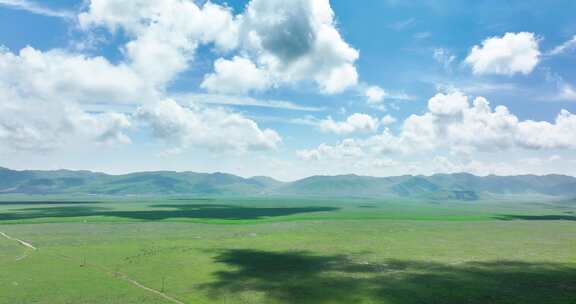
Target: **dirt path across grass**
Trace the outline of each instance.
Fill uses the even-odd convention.
[[[17,242],[24,246],[33,250],[37,250],[37,248],[29,243],[25,241],[12,237],[3,232],[0,232],[0,235],[10,240],[16,241]]]
[[[155,294],[171,302],[178,304],[186,304],[160,291],[146,286],[131,278],[123,273],[112,271],[102,266],[91,264],[87,264],[84,266],[91,266],[102,271],[112,275],[133,285],[139,288]],[[7,239],[17,242],[23,246],[24,246],[35,251],[38,250],[36,247],[29,243],[20,239],[11,236],[3,232],[0,232],[0,236],[2,236]],[[67,256],[61,255],[57,255],[57,257],[68,259],[72,258]],[[24,259],[27,255],[26,254],[18,258],[18,260]]]
[[[103,272],[119,279],[127,282],[133,285],[138,288],[142,289],[161,297],[171,302],[178,304],[185,304],[185,303],[177,299],[170,296],[163,292],[146,286],[123,273],[118,271],[114,271],[104,266],[84,262],[83,267],[90,267],[99,271]],[[69,256],[59,254],[54,256],[67,260],[73,260],[73,258]]]
[[[169,296],[166,294],[162,292],[143,285],[140,283],[132,279],[123,273],[115,272],[116,275],[123,280],[128,282],[139,288],[143,289],[152,293],[154,293],[163,298],[174,303],[181,304],[186,304],[174,298]]]

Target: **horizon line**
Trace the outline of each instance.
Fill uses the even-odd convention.
[[[562,176],[576,178],[576,176],[565,174],[554,173],[542,174],[520,174],[502,175],[492,174],[481,175],[463,171],[459,172],[445,173],[419,174],[409,174],[384,176],[362,175],[353,173],[341,174],[319,174],[311,175],[289,181],[279,179],[266,175],[244,176],[232,173],[219,171],[210,172],[194,171],[187,170],[183,171],[169,170],[154,170],[134,171],[123,173],[109,173],[101,171],[82,169],[13,169],[2,166],[0,166],[0,170],[6,170],[18,172],[32,171],[49,172],[61,171],[80,172],[88,172],[98,174],[102,174],[110,176],[121,176],[133,174],[152,173],[173,173],[182,174],[186,173],[205,174],[211,175],[216,174],[223,174],[230,175],[246,179],[250,179],[260,177],[270,178],[280,182],[289,183],[303,180],[314,177],[334,177],[351,176],[371,178],[385,178],[404,177],[408,176],[413,177],[431,177],[439,175],[469,175],[482,178],[489,177],[509,177],[532,176],[540,177],[553,176]]]

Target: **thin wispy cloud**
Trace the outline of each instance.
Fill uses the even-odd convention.
[[[65,10],[55,10],[34,2],[25,0],[0,0],[0,7],[5,7],[13,9],[21,10],[29,12],[34,14],[60,18],[67,19],[71,19],[75,16],[74,12]]]
[[[576,88],[566,83],[560,87],[558,95],[556,97],[557,100],[564,101],[576,101]]]
[[[415,18],[411,18],[407,19],[395,22],[389,25],[390,28],[397,31],[401,31],[405,29],[410,27],[415,24],[416,20]]]
[[[444,69],[445,70],[449,72],[452,71],[452,65],[456,59],[456,57],[450,50],[442,48],[435,48],[433,52],[433,56],[434,60],[441,64]]]
[[[324,108],[305,106],[299,105],[288,101],[282,100],[260,99],[244,96],[238,96],[214,94],[197,94],[192,93],[188,94],[175,95],[175,99],[182,101],[191,101],[208,104],[239,106],[247,106],[282,109],[301,111],[315,112],[324,110]]]
[[[416,39],[426,39],[431,37],[433,35],[429,32],[420,32],[415,34],[412,36]]]
[[[472,94],[484,94],[498,92],[511,92],[515,91],[519,89],[515,84],[511,83],[501,83],[479,82],[474,83],[470,83],[459,86],[458,88],[464,92]]]
[[[548,69],[545,74],[545,78],[547,82],[552,84],[555,86],[555,90],[552,95],[544,96],[543,99],[555,101],[572,101],[570,102],[576,101],[576,88],[565,80],[561,75],[555,73]]]
[[[560,45],[551,50],[551,51],[547,54],[551,56],[558,55],[565,53],[571,50],[576,50],[576,35],[574,35],[571,39]]]

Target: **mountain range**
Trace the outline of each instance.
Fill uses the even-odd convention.
[[[20,171],[0,168],[0,194],[54,194],[132,196],[173,195],[206,196],[287,196],[310,197],[363,197],[367,198],[396,197],[466,200],[476,200],[483,197],[503,195],[541,195],[565,197],[576,197],[576,177],[562,175],[476,176],[468,173],[440,174],[429,176],[417,176],[375,177],[352,175],[324,176],[314,176],[291,182],[282,182],[269,177],[262,176],[246,178],[224,173],[203,173],[162,171],[134,173],[121,175],[112,175],[88,171],[75,171],[67,170],[45,171],[28,170]]]

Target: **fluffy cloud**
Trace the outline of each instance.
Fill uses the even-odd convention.
[[[132,128],[129,117],[123,114],[110,112],[97,114],[84,112],[73,103],[60,102],[26,97],[20,95],[15,91],[0,85],[0,149],[35,151],[55,149],[73,140],[86,140],[104,144],[129,143],[131,139],[124,133]]]
[[[360,92],[366,97],[367,102],[372,108],[377,109],[382,111],[386,111],[386,105],[382,103],[384,100],[397,101],[407,101],[414,100],[414,97],[402,92],[399,93],[389,92],[385,90],[378,86],[370,86],[366,88],[362,88]]]
[[[188,68],[198,46],[202,44],[213,44],[220,51],[230,51],[239,48],[240,30],[241,23],[228,7],[207,2],[200,7],[194,1],[176,0],[157,1],[149,0],[122,1],[116,0],[92,0],[88,11],[79,16],[80,25],[87,30],[96,27],[104,27],[113,32],[123,30],[131,39],[124,47],[128,65],[145,81],[152,84],[160,91],[181,72]],[[172,100],[158,97],[158,101],[149,103],[138,110],[136,116],[152,127],[155,136],[177,144],[179,148],[200,147],[212,149],[244,151],[249,150],[261,150],[274,148],[281,140],[277,133],[271,130],[261,130],[255,122],[235,113],[218,108],[209,108],[197,106],[183,107]],[[245,57],[235,56],[231,60],[219,59],[215,62],[215,73],[206,76],[201,86],[210,91],[218,93],[245,93],[252,90],[262,90],[272,85],[266,72],[261,71],[251,60]]]
[[[14,90],[16,94],[33,98],[41,98],[49,100],[71,100],[82,103],[132,103],[141,102],[145,99],[155,95],[154,89],[148,86],[134,71],[124,64],[112,65],[102,57],[89,58],[79,54],[73,54],[60,50],[55,50],[43,52],[30,47],[24,47],[17,55],[5,49],[0,48],[0,83]]]
[[[132,39],[124,47],[124,52],[128,58],[131,66],[145,79],[159,85],[163,85],[179,73],[187,69],[189,62],[193,57],[195,51],[199,44],[213,43],[218,47],[225,50],[235,48],[237,44],[237,25],[229,8],[208,2],[200,8],[193,1],[177,0],[167,0],[163,1],[145,0],[122,1],[116,0],[91,0],[87,12],[81,13],[78,18],[81,27],[87,30],[96,27],[104,27],[113,32],[122,30]]]
[[[311,161],[309,160],[342,159],[348,157],[358,158],[363,156],[364,154],[361,147],[358,144],[356,140],[352,139],[346,139],[342,141],[342,142],[335,146],[325,144],[321,144],[317,149],[309,150],[305,150],[297,151],[297,156],[301,159]]]
[[[180,0],[155,1],[149,0],[121,1],[117,0],[91,0],[88,11],[79,15],[79,23],[84,30],[102,26],[113,32],[121,30],[132,39],[123,48],[131,67],[149,82],[155,83],[160,87],[188,68],[199,44],[214,44],[219,50],[238,51],[243,55],[229,60],[222,58],[214,63],[214,73],[206,76],[203,87],[211,92],[244,93],[254,90],[262,90],[271,86],[273,79],[275,84],[292,84],[302,81],[315,81],[323,93],[337,93],[357,84],[358,75],[354,64],[360,54],[344,41],[336,28],[333,11],[328,0],[299,0],[291,1],[269,0],[251,0],[242,14],[234,16],[229,8],[208,2],[200,7],[192,1]],[[250,79],[246,80],[245,75],[237,72],[248,72]],[[222,86],[214,84],[222,79]]]
[[[132,103],[143,100],[148,96],[154,95],[153,90],[147,87],[133,71],[124,65],[114,66],[102,57],[89,58],[59,50],[42,52],[27,46],[16,54],[0,48],[0,148],[15,150],[43,150],[52,149],[76,139],[80,139],[108,144],[131,142],[125,133],[131,128],[129,117],[123,114],[111,112],[99,113],[89,113],[82,110],[80,105],[85,104],[116,103]]]
[[[377,86],[369,86],[365,91],[365,95],[367,99],[368,103],[377,103],[381,102],[386,95],[386,92],[381,88]]]
[[[468,98],[459,92],[453,92],[448,94],[438,94],[430,99],[428,105],[429,111],[421,115],[412,115],[405,120],[399,133],[394,135],[390,130],[386,129],[380,134],[362,140],[346,139],[335,145],[323,144],[315,149],[299,151],[298,155],[305,159],[336,159],[351,155],[370,155],[375,156],[385,154],[416,154],[442,150],[450,150],[455,153],[462,151],[475,151],[494,152],[510,149],[576,149],[576,115],[563,109],[554,122],[525,120],[521,121],[504,106],[498,106],[493,109],[484,97],[476,97],[471,104]],[[352,150],[361,152],[353,154],[347,152]]]
[[[214,64],[215,72],[206,76],[201,86],[211,92],[222,93],[239,93],[243,94],[253,90],[259,91],[268,88],[272,83],[269,76],[263,71],[257,68],[253,62],[248,59],[236,56],[232,60],[218,59]]]
[[[358,76],[354,63],[359,57],[358,51],[349,46],[342,38],[335,25],[333,12],[328,0],[299,0],[291,1],[269,0],[251,0],[244,13],[238,17],[239,41],[241,49],[252,57],[263,74],[281,84],[291,84],[302,81],[314,81],[324,93],[331,94],[340,92],[357,84]],[[243,90],[257,89],[257,87],[242,87]],[[237,82],[244,76],[237,74]],[[215,74],[220,74],[216,68]]]
[[[428,103],[428,108],[430,112],[436,115],[454,115],[460,113],[469,106],[468,98],[459,92],[449,94],[438,94],[430,99]]]
[[[137,111],[137,117],[151,127],[155,137],[164,140],[180,149],[199,147],[218,151],[227,150],[242,152],[253,150],[264,150],[275,149],[281,141],[280,137],[275,131],[267,129],[261,130],[255,122],[238,114],[218,108],[204,108],[193,104],[189,107],[184,107],[169,98],[160,102],[142,107]]]
[[[381,124],[384,125],[389,125],[394,123],[398,120],[397,119],[390,115],[385,115],[380,121]]]
[[[72,108],[71,112],[69,116],[72,120],[73,124],[75,124],[74,129],[79,130],[84,134],[86,134],[98,142],[109,145],[120,143],[126,144],[131,143],[131,139],[124,133],[132,128],[132,123],[130,117],[125,114],[112,112],[94,114],[90,114],[77,108]]]
[[[453,122],[441,122],[437,123],[436,128],[447,135],[447,140],[458,146],[470,147],[482,150],[499,150],[512,147],[516,145],[514,138],[517,132],[518,118],[509,112],[507,108],[503,106],[498,106],[492,111],[487,100],[482,97],[478,97],[473,102],[473,106],[462,109],[462,118]]]
[[[107,144],[131,142],[126,132],[133,128],[133,116],[115,112],[91,113],[82,109],[96,105],[104,109],[123,104],[141,105],[135,116],[149,124],[158,137],[178,141],[181,148],[196,145],[213,149],[229,149],[240,151],[274,148],[281,140],[277,133],[271,130],[261,130],[255,122],[235,113],[217,108],[182,107],[166,98],[166,86],[181,72],[187,69],[199,44],[213,44],[220,50],[231,50],[238,46],[238,23],[229,8],[208,2],[200,7],[192,1],[176,0],[159,1],[143,0],[128,1],[110,0],[91,0],[87,10],[78,16],[80,27],[87,31],[97,28],[105,28],[112,32],[122,32],[129,40],[122,48],[125,58],[114,65],[102,57],[93,57],[58,49],[43,52],[27,46],[17,54],[0,48],[0,136],[2,148],[25,150],[51,149],[62,145],[73,138]],[[235,57],[230,61],[217,61],[217,70],[224,78],[229,73],[240,72],[245,82],[236,85],[268,87],[266,78],[246,59]],[[206,85],[214,85],[208,77]]]
[[[330,116],[326,119],[319,122],[319,126],[322,131],[327,132],[331,132],[342,135],[342,134],[361,133],[369,133],[376,132],[378,128],[379,124],[378,119],[374,118],[369,115],[360,113],[356,113],[349,116],[345,121],[340,122],[334,121]]]
[[[533,33],[523,32],[518,33],[507,33],[501,37],[492,37],[483,41],[481,46],[474,46],[465,61],[468,64],[472,66],[474,74],[482,75],[483,74],[490,74],[513,75],[518,73],[525,74],[529,74],[539,62],[540,58],[539,44],[537,39]]]
[[[524,121],[518,124],[518,140],[521,145],[528,148],[542,149],[547,148],[576,148],[576,116],[566,110],[562,110],[553,124],[545,121]]]

